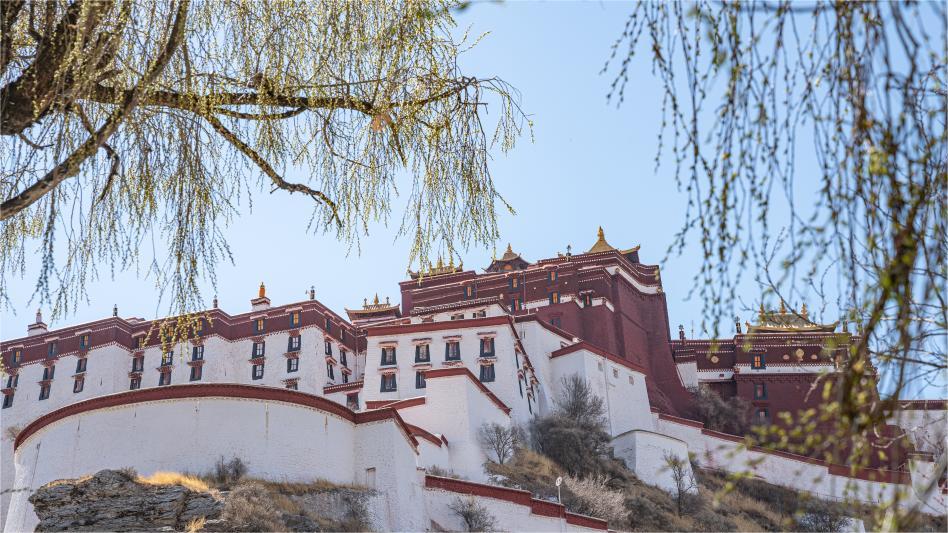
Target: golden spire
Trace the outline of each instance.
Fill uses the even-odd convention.
[[[508,241],[508,246],[507,246],[505,254],[511,254],[513,253],[511,244]]]
[[[439,254],[439,256],[436,268],[439,270],[443,268],[443,260],[441,256]]]
[[[759,322],[763,322],[765,315],[765,310],[763,302],[761,301],[759,308]]]
[[[374,305],[378,305],[379,303],[379,298],[377,294],[377,292],[374,297],[373,304]]]
[[[454,268],[454,261],[453,254],[452,254],[449,259],[449,267],[452,271]]]
[[[605,239],[603,228],[599,226],[597,234],[597,242],[585,253],[595,253],[615,250],[615,248],[608,243]]]
[[[780,314],[786,314],[786,310],[785,303],[781,298],[780,305],[780,311],[779,309]]]
[[[265,286],[263,282],[261,282],[258,292],[258,298],[264,298],[266,294],[266,290]]]
[[[804,302],[802,306],[801,312],[801,316],[805,319],[809,318],[808,317],[808,311],[806,303]]]

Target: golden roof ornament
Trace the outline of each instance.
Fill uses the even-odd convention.
[[[595,253],[611,251],[616,249],[608,243],[605,238],[603,228],[599,225],[597,235],[597,240],[591,248],[586,253]]]
[[[261,283],[258,290],[258,298],[265,298],[266,296],[266,289],[263,281]]]
[[[808,311],[806,303],[804,302],[801,309],[801,315],[804,319],[808,318]]]
[[[379,303],[379,298],[377,294],[378,293],[375,293],[373,303],[373,305],[378,305]]]

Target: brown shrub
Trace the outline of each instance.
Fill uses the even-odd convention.
[[[272,495],[262,484],[254,482],[239,484],[227,497],[222,517],[234,531],[283,531],[285,527],[277,507],[274,503]]]
[[[609,488],[609,480],[604,476],[599,475],[582,479],[566,476],[565,483],[572,495],[567,505],[571,511],[607,520],[612,527],[617,527],[624,524],[628,513],[624,506],[625,496],[623,492]]]

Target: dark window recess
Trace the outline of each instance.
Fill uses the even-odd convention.
[[[2,407],[4,409],[11,407],[13,405],[14,395],[13,393],[4,395],[4,397]]]
[[[173,361],[173,352],[167,352],[163,354],[161,364],[163,366],[168,366],[172,365]]]
[[[171,385],[171,372],[169,371],[167,372],[159,372],[159,380],[158,385],[160,386]]]
[[[509,287],[511,289],[515,289],[519,287],[519,280],[518,276],[515,275],[510,277],[508,281]]]
[[[257,380],[262,379],[264,375],[264,364],[254,364],[252,367],[252,379]]]
[[[770,417],[769,416],[769,410],[766,408],[761,408],[756,410],[755,416],[755,420],[754,420],[756,424],[769,424]]]
[[[295,357],[287,359],[287,373],[297,372],[299,368],[299,359]]]
[[[289,336],[288,343],[287,352],[296,352],[300,350],[301,346],[301,336],[297,335],[293,336]]]
[[[529,396],[527,398],[528,405],[528,409],[530,414],[533,414],[532,405],[532,403]]]
[[[481,365],[480,370],[480,382],[493,382],[495,378],[494,365]]]
[[[510,302],[510,309],[513,311],[517,311],[521,310],[521,308],[520,299],[516,298],[512,298]]]
[[[494,338],[481,338],[480,341],[480,353],[481,357],[495,357],[494,342]]]
[[[469,285],[464,288],[464,292],[465,298],[470,299],[474,298],[476,292],[474,286],[470,285]]]
[[[254,319],[254,333],[263,333],[265,329],[265,320],[264,318]]]
[[[144,356],[140,356],[133,358],[132,371],[135,372],[139,372],[143,371],[144,361]]]
[[[551,318],[551,324],[555,327],[562,327],[562,321],[560,316],[556,316]]]
[[[758,400],[767,398],[767,388],[765,383],[756,383],[754,386],[754,399],[758,399]]]
[[[55,366],[49,366],[44,368],[43,375],[43,380],[51,380],[54,378],[55,370]]]
[[[549,281],[553,282],[558,280],[558,272],[555,270],[549,272]]]
[[[381,365],[392,365],[396,364],[396,351],[395,347],[383,347],[381,354]]]
[[[333,344],[331,341],[327,340],[325,342],[325,355],[332,355],[333,353]]]
[[[18,383],[18,374],[10,374],[12,375],[8,375],[6,386],[6,388],[11,389],[16,388]]]
[[[293,328],[299,327],[301,323],[301,315],[300,311],[290,312],[290,327]]]
[[[190,381],[200,381],[202,378],[202,365],[191,366],[190,373]]]
[[[18,349],[19,350],[14,350],[13,355],[13,363],[18,365],[21,361],[22,357],[22,351]]]
[[[450,318],[450,320],[462,320],[464,317],[463,313],[461,314],[452,314]]]
[[[415,346],[415,363],[425,363],[430,362],[430,345],[426,344],[420,344]]]
[[[89,334],[85,334],[80,336],[80,350],[86,350],[90,347],[89,340]]]
[[[265,342],[254,342],[252,349],[252,354],[253,358],[262,357],[265,355]]]
[[[452,341],[446,343],[445,348],[445,361],[457,361],[461,359],[460,349],[460,345],[459,341]]]
[[[347,351],[342,349],[340,349],[340,362],[342,366],[347,368],[348,367],[347,362]]]
[[[85,358],[79,358],[77,361],[76,370],[76,374],[81,373],[86,371],[87,365],[87,359]]]
[[[292,390],[298,390],[298,382],[294,380],[286,383],[286,388]]]
[[[522,380],[518,375],[518,387],[521,398],[522,397],[524,396],[523,389]]]
[[[381,377],[381,385],[380,392],[392,392],[397,390],[396,377],[394,374],[383,374]]]
[[[54,341],[49,343],[48,348],[48,354],[47,354],[49,358],[55,357],[58,353],[58,343]]]
[[[592,294],[588,293],[583,295],[582,300],[583,298],[583,305],[584,307],[588,307],[592,306]]]
[[[334,377],[334,367],[331,363],[327,363],[327,373],[328,379],[332,380],[336,379]]]
[[[416,372],[416,376],[415,383],[416,389],[421,389],[426,388],[426,384],[424,372]]]
[[[552,292],[550,293],[549,294],[549,304],[558,304],[560,301],[559,293],[557,292]]]
[[[343,373],[342,376],[343,376],[342,381],[343,379],[343,383],[349,383],[349,377],[347,373]]]
[[[39,398],[39,400],[45,400],[49,398],[50,392],[50,385],[46,384],[45,384],[41,386],[41,388]]]
[[[130,383],[129,389],[132,390],[136,390],[140,389],[141,383],[141,382],[140,378],[136,377],[135,378],[131,378]]]
[[[73,391],[75,393],[83,392],[82,391],[84,387],[84,379],[81,377],[77,377],[74,382],[74,386]]]
[[[347,395],[347,407],[351,410],[358,410],[359,400],[358,393],[356,393]]]
[[[202,345],[192,346],[192,361],[199,361],[204,359],[204,346]]]
[[[325,319],[325,330],[326,332],[331,334],[332,327],[332,323],[330,317],[327,316]]]

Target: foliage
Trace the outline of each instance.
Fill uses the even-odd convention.
[[[215,284],[215,264],[232,259],[223,228],[263,190],[301,196],[313,207],[310,230],[333,233],[355,249],[373,222],[390,220],[394,195],[404,194],[399,232],[413,242],[410,260],[426,270],[436,252],[455,257],[458,249],[496,240],[496,205],[507,206],[496,191],[488,164],[492,149],[511,150],[527,122],[515,90],[501,79],[472,77],[459,70],[458,57],[478,39],[452,37],[454,1],[288,1],[277,4],[239,0],[129,0],[122,2],[12,0],[0,3],[0,158],[0,297],[8,306],[7,281],[11,275],[37,275],[37,297],[60,317],[85,297],[84,287],[103,272],[142,269],[167,293],[172,315],[206,308],[198,288],[203,279]],[[39,247],[41,262],[27,269],[26,261]],[[488,105],[499,108],[491,124],[484,122]],[[147,253],[149,240],[167,245]]]
[[[522,430],[516,426],[510,427],[495,423],[489,423],[485,422],[478,430],[478,439],[481,445],[488,450],[493,453],[497,463],[504,464],[514,453],[516,449],[522,445],[524,438],[522,434]]]
[[[156,485],[181,485],[191,490],[199,492],[206,492],[210,491],[209,485],[198,477],[176,472],[164,471],[158,471],[147,477],[137,476],[136,481],[143,484]]]
[[[795,525],[798,530],[803,531],[826,532],[835,532],[842,531],[848,522],[847,518],[841,513],[839,507],[820,500],[809,502],[802,512],[798,514]]]
[[[511,459],[504,464],[494,463],[486,463],[485,468],[493,483],[508,487],[529,491],[537,498],[551,500],[555,500],[558,495],[554,480],[565,473],[562,468],[546,456],[527,448],[518,448]],[[563,501],[569,500],[569,487],[563,487]]]
[[[596,395],[582,377],[575,375],[563,378],[561,392],[555,400],[556,410],[552,415],[532,419],[530,425],[531,442],[534,449],[550,458],[565,469],[571,476],[582,477],[610,471],[612,452],[610,445],[611,438],[605,428],[604,408],[602,399]]]
[[[466,531],[473,532],[487,532],[496,530],[496,521],[486,508],[478,504],[474,496],[470,496],[467,498],[458,497],[448,506],[457,516],[461,518],[466,527]]]
[[[894,399],[935,382],[940,388],[948,362],[944,341],[948,327],[948,309],[945,304],[948,179],[948,146],[945,45],[948,25],[945,3],[792,1],[697,2],[645,2],[636,4],[604,70],[615,73],[609,97],[620,105],[624,99],[635,54],[644,47],[663,86],[663,120],[656,165],[670,147],[676,183],[689,195],[685,221],[668,254],[679,252],[695,237],[705,257],[694,284],[705,303],[705,328],[717,333],[717,322],[740,306],[748,312],[756,305],[737,301],[736,291],[745,276],[752,275],[767,297],[783,303],[818,298],[823,312],[836,308],[844,324],[855,322],[860,333],[837,364],[842,379],[812,392],[823,397],[824,407],[810,419],[835,426],[835,433],[814,445],[830,454],[847,455],[851,464],[864,465],[880,450],[890,454],[900,440],[874,437],[896,405],[875,394],[877,368],[886,379],[886,396]],[[802,151],[813,151],[817,172],[803,176],[796,170]],[[826,290],[827,283],[845,288],[834,294]],[[801,433],[808,422],[795,422]]]
[[[726,400],[714,391],[706,386],[700,386],[690,391],[695,397],[693,404],[693,415],[710,429],[734,435],[744,435],[749,431],[750,427],[749,413],[751,408],[746,401],[736,396]]]

